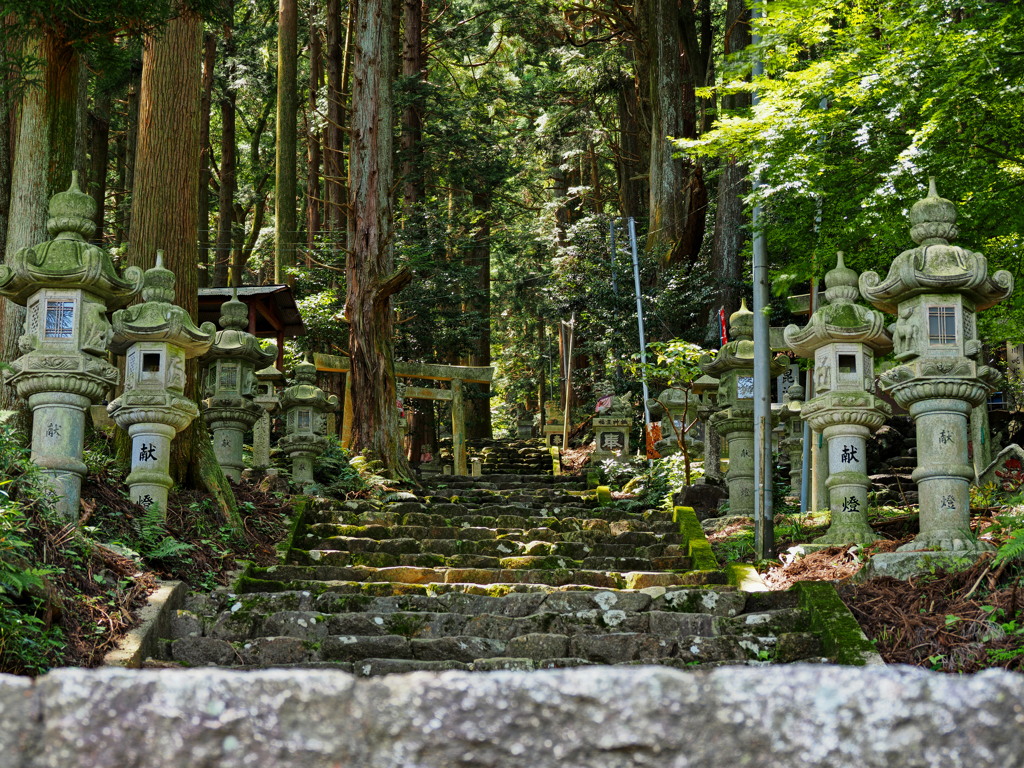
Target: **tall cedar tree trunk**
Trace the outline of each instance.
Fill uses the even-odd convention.
[[[128,255],[128,263],[145,268],[154,266],[156,249],[164,250],[165,266],[176,275],[176,301],[196,320],[198,307],[198,247],[196,242],[200,154],[199,113],[201,94],[202,21],[198,15],[184,9],[163,28],[158,36],[145,38],[140,101],[137,158]],[[177,481],[192,487],[204,487],[216,497],[222,511],[237,528],[240,524],[233,492],[214,456],[208,432],[202,418],[198,418],[172,442],[171,471]],[[197,365],[194,360],[186,364],[187,382],[186,395],[199,401]]]
[[[633,77],[623,77],[618,94],[619,144],[616,150],[616,160],[618,179],[620,213],[628,217],[640,218],[645,212],[644,200],[645,196],[641,133],[640,120],[640,102],[637,92],[637,85]]]
[[[6,254],[47,240],[46,219],[48,197],[68,187],[75,159],[77,106],[80,57],[69,43],[50,30],[39,38],[32,38],[27,44],[27,53],[40,59],[43,69],[41,85],[27,89],[21,101],[20,119],[11,175],[9,214],[6,244]],[[23,331],[25,309],[4,298],[0,303],[1,361],[11,361],[21,355],[16,342]],[[11,387],[0,387],[0,409],[21,410],[25,407]]]
[[[344,190],[344,166],[342,157],[344,137],[343,123],[344,99],[344,80],[347,45],[343,45],[340,0],[327,0],[325,33],[326,41],[325,63],[327,94],[327,109],[324,133],[324,178],[325,218],[328,227],[336,237],[346,231],[344,208],[346,201]],[[354,0],[347,4],[350,16]]]
[[[411,95],[403,112],[401,124],[400,154],[402,159],[402,201],[409,241],[418,242],[423,236],[423,214],[421,206],[425,193],[422,134],[424,109],[422,92],[418,91]],[[415,78],[422,83],[426,77],[426,53],[423,36],[423,26],[426,15],[426,0],[403,0],[403,31],[402,76],[408,79]],[[420,400],[411,411],[409,456],[418,463],[425,445],[434,453],[434,402]]]
[[[348,251],[346,268],[347,284],[346,311],[350,326],[349,345],[353,393],[352,451],[372,451],[383,463],[386,471],[394,477],[408,477],[410,472],[399,439],[395,380],[392,296],[412,279],[408,270],[395,271],[391,190],[393,178],[393,138],[394,22],[391,0],[359,0],[356,13],[351,112]]]
[[[491,227],[490,222],[492,195],[489,189],[482,191],[473,191],[472,200],[479,223],[473,237],[465,262],[474,272],[475,290],[464,310],[472,315],[471,321],[476,327],[468,362],[472,366],[487,366],[491,365],[490,342],[491,337],[490,316]],[[475,385],[470,390],[476,396],[465,399],[467,439],[492,438],[489,384]]]
[[[279,0],[276,148],[275,210],[275,283],[292,285],[295,277],[289,272],[295,263],[297,234],[296,229],[297,163],[297,0]]]
[[[650,0],[648,11],[648,38],[650,45],[651,132],[648,245],[663,251],[663,263],[670,265],[686,259],[695,260],[703,232],[696,229],[697,221],[691,220],[691,214],[703,214],[707,201],[698,199],[704,188],[700,175],[683,159],[674,157],[669,137],[694,137],[695,133],[694,61],[699,59],[699,52],[687,51],[687,43],[696,33],[692,8],[688,0],[682,4],[687,10],[681,11],[678,0]]]
[[[716,211],[710,265],[715,294],[708,307],[708,323],[705,341],[710,346],[717,346],[720,341],[718,310],[724,307],[727,315],[739,307],[741,283],[741,251],[747,232],[742,199],[747,190],[747,166],[731,157],[724,159],[718,182]],[[724,50],[727,55],[741,51],[751,43],[748,9],[744,0],[728,0]],[[726,111],[750,107],[750,97],[747,93],[723,96],[722,109]]]
[[[211,169],[211,152],[210,135],[212,96],[216,58],[217,38],[211,33],[204,33],[203,45],[202,92],[200,106],[200,166],[198,190],[198,230],[197,234],[199,246],[199,287],[207,287],[210,282],[210,184],[212,176]]]
[[[5,34],[6,42],[0,44],[0,59],[3,63],[3,76],[5,80],[0,91],[0,260],[5,259],[9,209],[11,197],[11,164],[13,153],[12,139],[15,103],[11,90],[13,73],[9,71],[9,56],[15,53],[10,37]],[[5,28],[15,22],[12,17],[0,18],[0,33],[5,33]],[[0,305],[0,317],[4,310]]]
[[[219,173],[218,226],[214,257],[213,286],[222,287],[229,285],[229,271],[231,264],[233,233],[235,222],[234,202],[236,187],[236,98],[234,65],[235,49],[232,24],[228,24],[224,31],[223,59],[226,65],[224,90],[220,99],[221,125],[221,155]],[[233,9],[233,2],[228,7]],[[236,282],[230,283],[237,286]]]
[[[95,94],[93,109],[89,115],[90,131],[90,160],[89,187],[96,206],[94,221],[96,228],[94,242],[102,244],[104,237],[106,191],[107,187],[107,171],[109,155],[110,110],[112,101],[111,94],[107,89]]]
[[[318,122],[316,118],[317,106],[322,78],[322,57],[321,30],[315,25],[316,5],[313,1],[309,7],[310,28],[309,33],[309,58],[310,62],[307,131],[307,166],[306,214],[307,234],[307,267],[311,266],[309,255],[313,253],[321,230],[321,209],[322,199],[320,189],[321,137],[316,128]]]

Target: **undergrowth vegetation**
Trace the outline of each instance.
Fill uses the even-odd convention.
[[[156,586],[158,577],[185,580],[195,588],[208,589],[225,583],[243,559],[266,565],[276,561],[276,544],[287,534],[290,510],[280,497],[236,487],[242,515],[243,532],[234,532],[210,497],[195,491],[174,492],[166,516],[131,502],[117,465],[98,444],[86,453],[91,470],[82,492],[81,513],[77,521],[62,520],[54,514],[40,469],[32,463],[23,436],[0,424],[0,672],[35,675],[57,666],[95,666],[136,621],[133,613]]]

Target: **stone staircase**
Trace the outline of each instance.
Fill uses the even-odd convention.
[[[248,569],[230,590],[191,595],[172,622],[171,636],[161,644],[163,661],[192,666],[338,668],[363,676],[420,670],[542,669],[598,664],[658,664],[684,668],[772,662],[829,661],[796,592],[744,592],[727,584],[727,571],[719,569],[691,510],[630,512],[615,504],[604,506],[574,478],[519,473],[515,463],[506,472],[478,478],[437,477],[418,495],[404,493],[391,502],[313,500],[299,516],[288,552],[278,566]]]
[[[482,472],[485,476],[493,474],[539,476],[550,475],[552,470],[552,460],[543,439],[519,439],[510,441],[506,440],[481,439],[467,441],[467,452],[469,459],[480,458]],[[440,454],[444,463],[452,464],[451,441],[447,439],[440,442]]]
[[[881,462],[880,472],[870,475],[872,490],[876,492],[875,504],[913,505],[918,503],[918,488],[911,476],[917,465],[916,450],[916,436],[911,435],[905,438],[903,448],[900,454]]]

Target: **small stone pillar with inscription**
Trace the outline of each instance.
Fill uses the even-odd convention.
[[[256,391],[256,369],[266,367],[277,358],[277,346],[272,343],[264,343],[245,330],[248,325],[248,307],[238,299],[236,290],[232,298],[223,304],[219,321],[221,328],[212,347],[199,361],[204,366],[205,394],[203,417],[213,433],[213,447],[218,462],[227,477],[236,482],[240,482],[243,465],[242,453],[245,435],[263,412],[262,407],[254,402]]]
[[[892,343],[881,313],[858,304],[857,273],[845,266],[840,251],[836,267],[825,275],[825,303],[816,310],[805,327],[789,325],[784,332],[785,342],[800,356],[813,359],[815,367],[814,396],[802,405],[801,414],[814,430],[821,431],[828,445],[828,491],[832,523],[825,535],[814,540],[813,546],[819,547],[852,544],[866,545],[878,539],[867,520],[867,493],[871,483],[866,473],[866,440],[882,425],[891,409],[874,394],[874,356],[891,351]]]
[[[563,441],[564,425],[563,414],[560,409],[557,402],[550,401],[545,404],[545,415],[543,427],[543,434],[546,444],[549,446],[561,447]]]
[[[145,272],[142,293],[143,302],[114,313],[112,351],[125,355],[124,393],[108,405],[108,412],[119,427],[127,431],[132,440],[130,473],[127,478],[131,500],[148,509],[158,509],[165,515],[172,480],[169,471],[170,447],[174,436],[190,424],[198,414],[198,407],[184,393],[186,380],[185,361],[205,353],[212,343],[216,329],[211,322],[197,328],[186,310],[173,304],[175,275],[163,267],[163,254],[158,250],[155,267]]]
[[[899,551],[936,550],[955,553],[986,551],[992,547],[974,537],[969,525],[969,485],[976,473],[968,458],[968,420],[972,409],[985,401],[1000,379],[999,373],[979,360],[982,346],[977,334],[976,314],[1011,296],[1014,277],[1003,269],[990,275],[985,256],[949,243],[957,236],[955,207],[951,201],[939,197],[932,178],[928,196],[914,204],[910,212],[911,236],[918,246],[896,256],[884,280],[872,271],[860,276],[860,292],[876,307],[898,317],[891,327],[897,366],[881,374],[882,384],[900,406],[908,409],[916,424],[918,465],[912,476],[919,488],[920,534]]]
[[[303,489],[313,484],[314,480],[312,465],[313,457],[324,450],[328,444],[326,436],[326,413],[337,410],[339,402],[337,395],[328,395],[316,385],[316,365],[308,359],[294,366],[294,383],[283,391],[281,398],[281,407],[284,414],[286,434],[278,443],[279,449],[292,457],[292,483]]]
[[[626,460],[629,456],[629,435],[632,424],[632,411],[629,395],[616,396],[613,384],[607,381],[597,386],[598,399],[593,423],[595,447],[590,460],[596,462],[607,459]]]
[[[112,330],[105,313],[127,305],[142,288],[142,270],[130,266],[120,278],[107,252],[87,241],[95,232],[93,199],[80,190],[74,173],[69,189],[50,198],[47,228],[52,239],[8,255],[6,264],[0,267],[0,295],[27,308],[24,330],[17,343],[22,356],[12,361],[2,377],[32,409],[32,461],[41,467],[55,493],[57,513],[67,519],[77,519],[82,479],[87,469],[82,460],[86,414],[90,405],[101,400],[118,382],[118,370],[106,360]]]
[[[263,412],[253,426],[253,444],[252,455],[253,469],[260,471],[266,471],[270,466],[270,452],[272,417],[280,409],[280,400],[276,391],[285,381],[285,375],[273,365],[256,371],[257,393],[253,401],[262,408]]]
[[[707,374],[719,380],[718,398],[721,409],[710,417],[709,422],[728,443],[729,463],[726,479],[729,492],[729,514],[752,516],[754,511],[754,411],[753,407],[754,375],[753,313],[748,310],[743,300],[740,309],[731,315],[729,321],[729,333],[732,339],[723,346],[714,357],[706,356],[701,360],[701,368]],[[771,361],[770,375],[777,376],[786,368],[778,358]]]

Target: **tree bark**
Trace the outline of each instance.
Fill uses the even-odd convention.
[[[709,346],[716,346],[720,343],[718,309],[724,307],[727,314],[739,308],[741,285],[741,251],[748,233],[742,200],[747,190],[747,166],[733,158],[724,158],[717,188],[717,202],[710,262],[710,267],[715,293],[708,306],[706,342]],[[749,13],[744,0],[729,0],[727,6],[725,41],[725,54],[731,54],[742,50],[751,43]],[[723,96],[722,108],[727,111],[747,107],[751,104],[748,93]]]
[[[213,285],[217,287],[227,286],[231,264],[233,230],[235,222],[234,205],[237,163],[236,152],[236,104],[237,94],[234,86],[235,76],[234,70],[235,50],[233,27],[230,23],[224,30],[224,59],[226,66],[224,91],[220,99],[221,124],[221,154],[219,172],[218,227],[214,256]]]
[[[472,298],[462,310],[471,315],[470,320],[476,329],[473,335],[472,349],[467,361],[470,366],[489,366],[491,362],[490,341],[491,337],[490,316],[491,227],[490,222],[492,195],[490,191],[474,191],[472,200],[479,222],[465,261],[466,266],[472,269],[474,274],[475,290]],[[481,384],[470,388],[474,396],[466,398],[466,413],[467,439],[492,438],[489,385]]]
[[[275,212],[275,283],[293,285],[294,279],[291,270],[295,263],[297,174],[296,165],[297,143],[297,0],[279,0],[276,150]]]
[[[390,0],[362,0],[358,3],[355,23],[350,146],[349,221],[348,238],[346,311],[350,326],[349,343],[353,394],[352,451],[372,451],[393,477],[409,477],[409,468],[399,438],[395,383],[392,296],[411,279],[407,271],[395,272],[391,191],[393,176],[393,100],[394,60],[391,54],[394,35],[392,9]]]
[[[321,218],[322,195],[320,190],[321,144],[322,135],[317,129],[317,111],[322,75],[322,55],[321,30],[314,25],[315,4],[311,3],[309,10],[310,25],[309,58],[310,62],[307,131],[307,183],[306,188],[307,266],[310,266],[309,256],[315,249],[322,225]]]
[[[158,36],[145,38],[137,146],[137,171],[133,184],[135,202],[132,207],[128,263],[146,268],[154,266],[156,249],[164,250],[165,266],[176,275],[175,300],[196,320],[198,311],[198,247],[197,243],[201,89],[202,19],[186,8],[167,23]],[[215,460],[205,424],[200,417],[176,437],[172,445],[171,472],[177,481],[191,487],[203,487],[216,497],[226,519],[237,523],[237,510],[231,488]],[[186,395],[199,401],[197,365],[194,360],[186,364]]]
[[[198,191],[198,209],[199,277],[199,287],[206,287],[210,281],[210,206],[211,156],[210,133],[212,98],[217,42],[216,37],[211,33],[205,33],[203,44],[202,92],[200,104],[200,167]]]
[[[17,142],[13,161],[6,246],[6,253],[33,246],[47,239],[46,214],[49,196],[67,188],[74,168],[78,110],[79,58],[74,48],[55,32],[29,39],[26,52],[39,58],[43,66],[42,85],[28,89],[22,98]],[[25,309],[4,298],[0,303],[1,360],[10,361],[20,356],[17,341],[23,330]],[[0,410],[22,410],[24,406],[11,387],[0,387]]]
[[[403,191],[403,198],[407,216],[415,216],[415,209],[423,199],[425,187],[423,176],[422,137],[424,104],[420,85],[426,79],[426,51],[423,38],[423,26],[426,15],[426,0],[403,0],[403,22],[404,34],[402,60],[402,76],[408,79],[409,87],[415,90],[402,114],[401,144]],[[418,82],[412,84],[413,79]]]
[[[691,2],[687,0],[680,5],[676,0],[650,0],[648,18],[648,38],[650,42],[651,134],[648,246],[662,251],[663,264],[670,265],[686,260],[695,261],[703,237],[704,217],[706,213],[706,195],[700,170],[681,158],[674,158],[670,138],[696,137],[696,119],[695,82],[702,82],[706,71],[699,48],[699,37]]]
[[[89,117],[90,125],[90,161],[89,188],[96,205],[96,211],[94,219],[96,230],[94,237],[96,243],[102,244],[104,238],[107,179],[107,170],[109,159],[109,146],[111,95],[109,91],[104,90],[95,94],[94,107]]]

